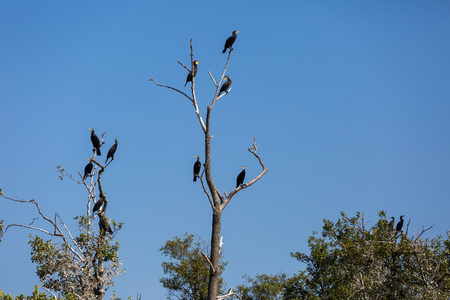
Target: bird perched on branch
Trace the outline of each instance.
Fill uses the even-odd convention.
[[[199,174],[201,167],[201,163],[199,159],[199,156],[194,156],[198,159],[197,160],[194,164],[193,168],[194,178],[193,176],[193,181],[196,182],[197,178],[197,177]]]
[[[403,219],[404,215],[401,215],[400,217],[400,221],[397,223],[396,228],[396,233],[401,232],[402,230],[403,225],[404,221]]]
[[[226,40],[222,53],[225,53],[228,47],[229,47],[231,52],[233,50],[232,46],[234,43],[237,37],[237,33],[239,33],[240,32],[236,30],[234,31],[233,31],[231,36]]]
[[[108,233],[113,234],[113,232],[110,226],[106,217],[102,214],[99,215],[99,226],[101,231],[106,232],[110,232]]]
[[[392,231],[393,231],[395,222],[395,218],[393,217],[390,218],[393,220],[390,221],[389,226],[389,230]]]
[[[84,174],[83,179],[84,181],[91,172],[92,172],[93,168],[93,164],[91,159],[89,157],[89,163],[85,166],[84,170]]]
[[[94,129],[90,128],[89,129],[91,132],[91,140],[94,148],[93,151],[97,150],[96,151],[98,156],[101,156],[100,145],[100,141],[97,135],[95,134]]]
[[[94,213],[100,209],[104,202],[104,198],[102,197],[100,197],[100,198],[95,204],[93,208],[93,213]]]
[[[192,82],[193,78],[196,76],[197,72],[197,65],[198,65],[200,61],[196,60],[193,63],[193,67],[192,69],[187,76],[186,82],[185,85],[186,86],[188,82]]]
[[[229,76],[227,75],[223,78],[227,81],[225,81],[220,89],[220,90],[218,95],[219,97],[222,92],[227,92],[227,91],[230,87],[232,82]]]
[[[245,166],[242,166],[242,170],[237,177],[236,184],[236,188],[240,187],[239,186],[243,184],[245,177]]]
[[[117,139],[116,137],[115,142],[116,143],[112,145],[108,152],[106,162],[105,160],[105,165],[106,163],[110,157],[112,162],[113,158],[114,160],[114,155],[117,149],[118,144]]]

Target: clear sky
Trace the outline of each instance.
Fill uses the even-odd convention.
[[[153,76],[158,82],[189,91],[184,85],[187,73],[176,61],[190,64],[189,39],[193,38],[195,59],[201,60],[195,85],[203,117],[215,92],[207,71],[219,78],[227,56],[221,53],[225,40],[234,29],[239,31],[227,74],[233,79],[232,90],[216,104],[212,117],[213,175],[219,190],[231,192],[242,164],[246,166],[248,180],[260,173],[258,162],[247,150],[257,135],[258,151],[269,171],[258,183],[234,196],[223,215],[224,257],[229,263],[223,275],[228,288],[243,282],[242,276],[286,272],[290,275],[305,267],[289,256],[290,252],[307,251],[307,240],[314,230],[320,231],[323,218],[337,220],[340,210],[352,215],[361,210],[371,226],[377,221],[377,211],[384,210],[391,216],[406,215],[412,233],[435,224],[430,236],[443,235],[449,230],[450,162],[450,3],[446,1],[333,1],[49,1],[1,1],[0,6],[0,185],[6,196],[38,200],[46,214],[59,213],[75,231],[73,217],[85,211],[86,195],[84,187],[69,180],[60,180],[55,168],[58,164],[75,176],[82,171],[91,152],[90,126],[99,133],[106,132],[104,154],[117,137],[119,144],[115,158],[102,179],[109,199],[108,216],[126,224],[116,237],[121,243],[120,255],[127,273],[116,280],[116,295],[123,298],[141,293],[143,299],[164,299],[165,291],[160,284],[162,255],[157,251],[166,240],[186,232],[210,239],[211,209],[198,182],[192,183],[192,168],[196,155],[204,159],[203,136],[191,104],[178,94],[147,81]],[[10,294],[29,293],[39,282],[29,256],[28,231],[14,227],[5,236],[0,246],[0,289]],[[30,223],[35,215],[33,207],[0,201],[0,218],[7,223]]]

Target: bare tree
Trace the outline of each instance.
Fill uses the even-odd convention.
[[[238,186],[227,195],[226,191],[223,195],[216,186],[211,169],[211,142],[212,136],[210,132],[211,114],[215,104],[229,93],[231,87],[222,93],[220,89],[223,80],[227,78],[226,73],[231,55],[232,49],[230,49],[225,66],[218,82],[216,81],[211,72],[208,72],[215,89],[214,95],[210,104],[207,108],[206,123],[203,119],[199,110],[195,87],[195,76],[191,76],[192,80],[190,95],[187,94],[176,88],[157,83],[152,77],[149,81],[153,81],[156,86],[170,89],[179,93],[189,100],[194,107],[194,110],[199,122],[202,131],[204,135],[205,159],[203,172],[197,177],[199,178],[204,192],[210,203],[212,210],[212,214],[211,253],[209,259],[205,256],[210,266],[210,273],[207,299],[212,300],[216,300],[218,295],[220,247],[221,217],[223,211],[233,197],[240,191],[249,187],[258,181],[268,171],[257,153],[258,147],[255,136],[252,146],[247,149],[260,163],[262,170],[257,176],[248,182]],[[191,70],[180,62],[177,62],[189,72],[194,69],[194,57],[192,40],[191,38],[190,43]],[[203,179],[203,175],[206,182],[206,186]]]
[[[37,274],[42,282],[45,290],[59,292],[66,296],[81,299],[90,299],[103,300],[106,288],[114,284],[112,279],[123,272],[118,256],[119,244],[113,242],[115,234],[123,226],[105,218],[108,202],[102,184],[102,174],[110,163],[103,165],[96,160],[96,154],[94,150],[93,157],[89,159],[89,164],[95,164],[95,166],[86,166],[85,172],[90,174],[79,174],[80,180],[76,179],[59,166],[57,167],[61,180],[65,175],[75,182],[85,187],[88,192],[86,214],[77,216],[79,235],[75,237],[57,213],[52,217],[47,216],[41,209],[38,202],[33,199],[31,201],[6,197],[0,189],[0,196],[6,200],[24,204],[31,204],[36,207],[38,216],[29,225],[19,224],[6,224],[0,234],[5,234],[10,227],[20,227],[43,233],[55,239],[56,243],[52,240],[45,241],[37,235],[29,242],[32,248],[31,257],[32,261],[37,264]],[[91,204],[102,204],[96,214],[91,211]],[[45,221],[42,227],[33,224],[39,217]],[[98,215],[99,223],[99,229],[95,230],[95,223],[96,215]]]

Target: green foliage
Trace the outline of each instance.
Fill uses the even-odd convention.
[[[238,289],[241,293],[242,300],[255,300],[274,299],[272,300],[282,299],[284,286],[286,285],[286,274],[274,275],[256,275],[255,279],[247,276],[244,276],[250,286],[239,285]]]
[[[44,293],[39,293],[39,287],[36,285],[34,288],[34,289],[31,296],[24,296],[23,294],[18,296],[15,298],[10,295],[11,294],[5,295],[0,289],[0,300],[47,300],[55,299],[51,297],[47,297],[47,295],[43,292]],[[61,299],[63,298],[58,298]]]
[[[113,285],[112,278],[124,272],[120,267],[121,263],[118,258],[119,242],[112,243],[112,239],[110,235],[106,235],[95,230],[92,217],[79,216],[74,219],[78,220],[79,236],[74,238],[75,243],[71,244],[62,242],[60,243],[55,243],[50,240],[45,241],[37,235],[31,238],[29,242],[31,246],[31,261],[37,265],[37,274],[44,286],[49,289],[60,293],[68,299],[77,297],[77,295],[87,299],[93,298],[95,287],[98,286],[98,263],[102,262],[100,276],[106,287]],[[120,229],[123,226],[112,221],[111,222],[115,231]]]
[[[168,299],[195,300],[202,300],[207,298],[208,291],[209,269],[209,265],[205,258],[201,254],[202,250],[207,254],[205,243],[194,237],[194,235],[186,233],[182,238],[176,236],[171,240],[165,242],[164,246],[158,250],[170,260],[162,263],[164,273],[170,276],[161,278],[160,281],[165,288],[168,289]],[[219,278],[219,290],[222,291],[223,285],[223,280],[221,276]],[[220,275],[226,264],[226,263],[220,263]]]
[[[290,278],[285,278],[284,274],[275,276],[263,275],[258,275],[255,279],[247,278],[250,286],[240,288],[244,299],[406,299],[450,299],[450,236],[448,231],[446,241],[439,236],[432,239],[421,239],[423,232],[416,236],[409,237],[405,234],[397,234],[389,229],[385,213],[382,211],[376,224],[371,228],[367,228],[363,216],[358,212],[355,217],[348,217],[345,213],[341,213],[341,217],[336,223],[325,219],[321,236],[316,233],[307,240],[310,250],[309,254],[297,252],[290,255],[306,265],[306,270],[302,271]]]

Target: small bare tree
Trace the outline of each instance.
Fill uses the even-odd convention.
[[[79,174],[79,181],[59,166],[57,167],[61,180],[66,176],[85,187],[88,193],[86,214],[77,216],[79,235],[75,237],[57,213],[55,213],[54,218],[47,216],[41,209],[38,202],[33,199],[31,201],[6,197],[0,189],[0,196],[6,200],[24,204],[31,204],[36,207],[38,215],[29,225],[19,224],[0,224],[0,238],[10,227],[20,227],[43,233],[50,236],[58,241],[49,240],[45,241],[37,235],[32,238],[29,243],[32,247],[31,256],[32,261],[37,264],[37,274],[42,282],[44,289],[50,293],[54,291],[70,298],[103,300],[106,288],[114,284],[113,278],[118,275],[123,274],[124,270],[120,268],[122,263],[118,258],[119,242],[113,242],[115,234],[123,226],[105,217],[108,201],[102,186],[102,174],[110,163],[103,165],[96,160],[96,152],[93,150],[93,155],[85,169],[85,175]],[[40,218],[45,221],[44,226],[40,227],[33,225],[34,221]],[[91,204],[97,204],[97,214],[91,211]],[[94,229],[96,216],[98,215],[98,230]],[[101,144],[104,144],[103,134]]]
[[[194,110],[199,122],[202,131],[204,135],[205,159],[203,172],[197,177],[199,178],[204,192],[210,203],[212,210],[212,214],[211,253],[209,259],[205,254],[205,259],[207,259],[210,266],[210,273],[207,299],[212,300],[216,300],[218,295],[220,249],[221,216],[224,209],[238,192],[249,187],[258,181],[268,171],[257,153],[257,145],[255,136],[252,146],[247,149],[260,163],[262,170],[257,176],[248,182],[238,186],[228,194],[226,192],[222,194],[216,186],[211,170],[211,142],[212,136],[210,132],[211,114],[215,104],[229,93],[232,87],[228,87],[223,93],[220,90],[222,81],[227,78],[226,73],[231,56],[232,48],[229,51],[225,66],[218,82],[216,81],[211,72],[208,72],[215,89],[214,95],[210,104],[207,108],[206,121],[205,123],[199,110],[195,87],[194,58],[193,44],[191,38],[190,43],[191,70],[180,62],[177,62],[186,69],[191,75],[191,90],[189,95],[176,88],[157,83],[153,78],[150,79],[155,85],[173,90],[184,96],[194,106]],[[206,186],[203,178],[203,174],[206,182]]]

